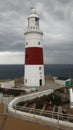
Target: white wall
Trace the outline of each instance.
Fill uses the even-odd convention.
[[[26,40],[27,43],[28,41],[28,45],[25,44],[25,47],[42,47],[43,35],[42,34],[33,32],[34,33],[28,33],[25,38]],[[38,45],[38,42],[40,42],[40,45]]]
[[[45,83],[44,72],[44,65],[25,65],[25,81],[27,78],[27,82],[25,82],[25,85],[30,87],[32,86],[36,87],[34,86],[41,86],[39,84],[39,80],[42,79],[42,85],[46,84]],[[39,70],[39,67],[41,67],[41,70]]]
[[[62,86],[66,86],[65,82],[66,84],[66,81],[70,81],[71,83],[71,79],[64,80],[60,80],[55,77],[54,76],[55,83],[61,85]]]
[[[13,79],[12,81],[0,82],[1,89],[2,88],[11,88],[15,86],[15,81]]]
[[[73,108],[73,89],[71,87],[70,90],[70,107]]]
[[[55,83],[60,85],[65,86],[65,82],[66,81],[62,80],[55,79]]]

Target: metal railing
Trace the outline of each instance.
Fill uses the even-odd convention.
[[[14,108],[15,110],[19,110],[20,111],[29,113],[37,115],[39,115],[51,118],[56,119],[60,118],[58,119],[60,120],[69,122],[73,122],[73,115],[67,114],[56,112],[55,112],[44,110],[37,109],[23,106],[16,106],[15,104]]]

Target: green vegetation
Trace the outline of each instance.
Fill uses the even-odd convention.
[[[39,98],[34,99],[20,102],[16,105],[21,106],[25,106],[23,105],[27,104],[26,107],[28,107],[32,108],[35,103],[36,105],[36,107],[34,108],[38,109],[42,109],[45,103],[46,105],[45,109],[48,109],[49,106],[53,108],[55,106],[62,106],[66,104],[67,103],[69,103],[69,99],[67,98],[68,96],[68,89],[67,88],[60,88],[62,89],[58,89],[56,90],[52,93],[46,96],[47,95],[42,96]],[[66,93],[66,89],[67,89],[67,93]],[[67,97],[66,95],[67,94]]]
[[[18,96],[22,94],[25,94],[25,91],[23,90],[21,90],[9,89],[0,88],[0,93],[3,93],[3,95],[9,95]]]

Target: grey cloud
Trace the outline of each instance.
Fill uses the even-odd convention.
[[[44,47],[45,52],[44,56],[45,55],[46,58],[47,56],[47,61],[49,64],[49,57],[51,61],[52,58],[54,64],[55,64],[59,63],[58,64],[62,63],[60,64],[65,63],[71,63],[72,65],[73,61],[73,42],[71,43],[62,43],[58,45],[54,44],[56,43],[52,44],[47,45],[49,46]]]
[[[0,51],[5,51],[3,50],[8,51],[10,50],[13,51],[11,50],[16,51],[23,51],[24,41],[24,34],[20,33],[22,34],[16,33],[18,32],[14,30],[13,32],[13,30],[9,30],[9,28],[8,28],[3,32],[5,33],[1,33],[0,36]]]
[[[72,10],[73,10],[72,6],[73,8],[73,0],[48,0],[50,1],[47,0],[47,1],[43,3],[45,9],[48,13],[49,14],[53,17],[53,19],[57,20],[55,19],[60,20],[64,20],[70,17],[71,11]]]
[[[72,2],[73,2],[73,0],[57,0],[64,5],[66,5]]]
[[[19,51],[24,52],[24,45],[23,41],[20,41],[19,43],[19,41],[15,44],[17,45],[15,45],[10,48],[12,52],[13,51],[17,51],[18,52]]]

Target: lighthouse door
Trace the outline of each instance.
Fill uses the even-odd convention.
[[[39,85],[42,86],[42,79],[39,80]]]

